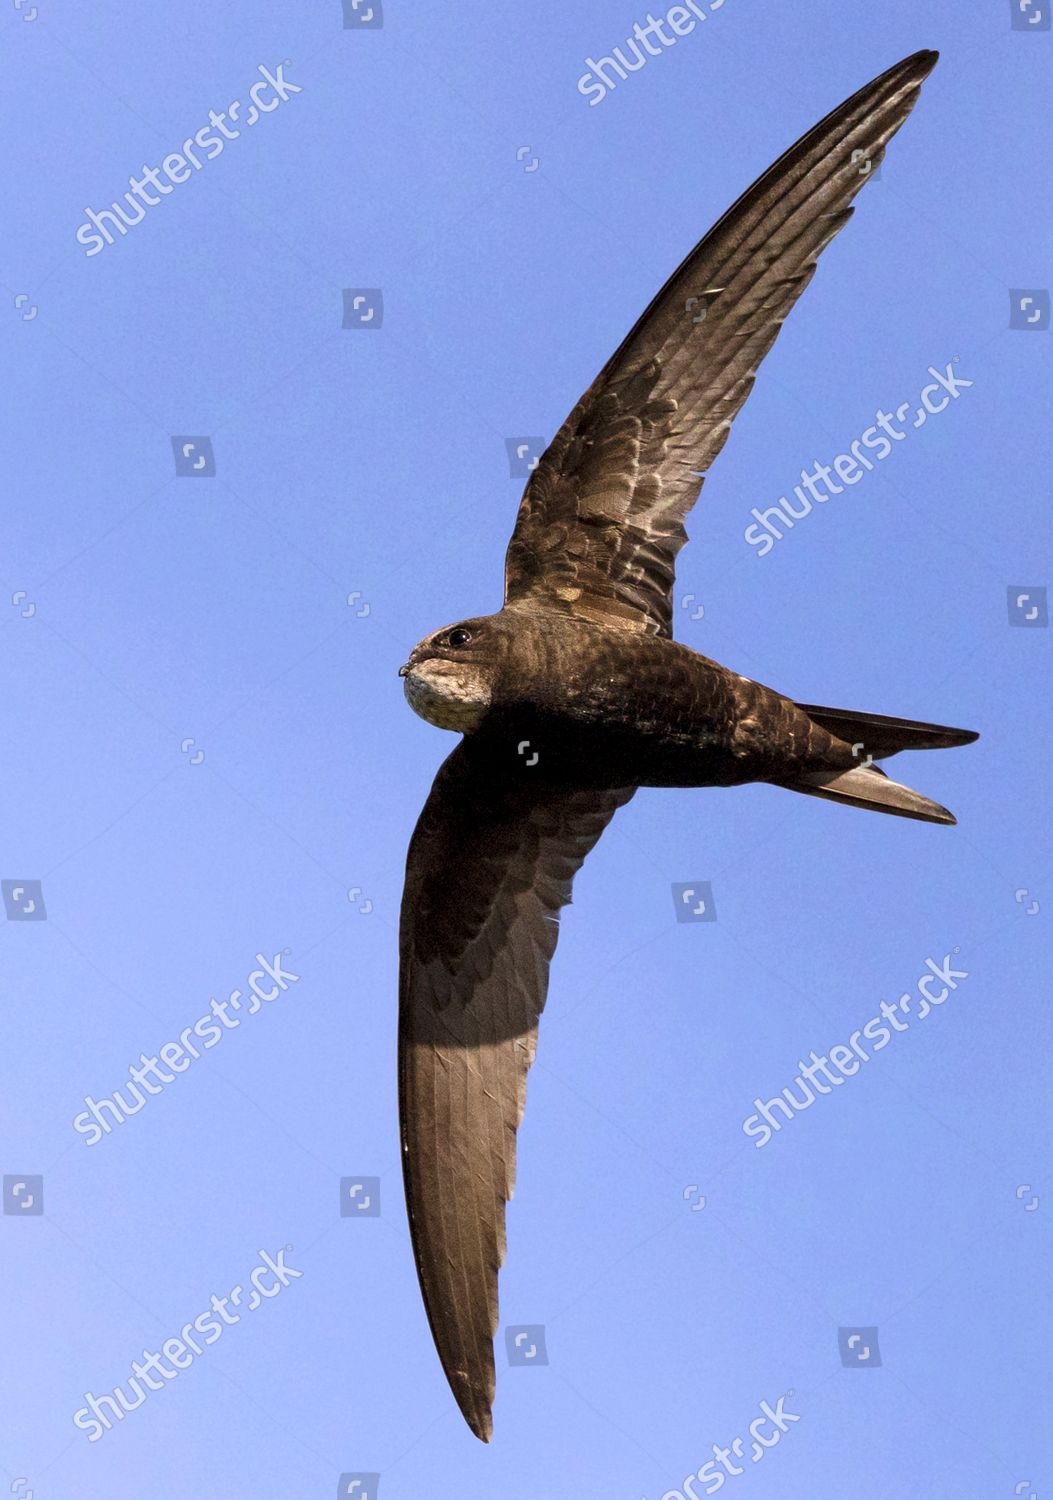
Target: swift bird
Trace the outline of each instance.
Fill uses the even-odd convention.
[[[515,1144],[562,905],[569,901],[573,876],[613,815],[640,786],[724,786],[761,781],[860,807],[938,823],[955,822],[948,810],[888,778],[872,761],[902,750],[965,745],[973,732],[877,715],[801,705],[672,641],[674,563],[686,536],[682,523],[787,314],[812,276],[819,253],[853,213],[849,204],[910,110],[938,54],[921,50],[861,89],[804,136],[742,196],[683,262],[569,415],[529,479],[506,556],[504,605],[499,613],[450,625],[417,644],[401,671],[409,704],[428,722],[464,735],[439,771],[409,846],[400,935],[399,1085],[403,1166],[413,1246],[423,1297],[440,1359],[464,1418],[484,1442],[491,1438],[498,1270],[505,1256],[505,1205],[513,1189]]]

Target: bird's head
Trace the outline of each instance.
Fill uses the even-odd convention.
[[[417,714],[433,725],[465,733],[476,729],[491,705],[496,677],[506,654],[507,628],[494,616],[464,620],[445,627],[420,641],[399,671],[407,700]]]

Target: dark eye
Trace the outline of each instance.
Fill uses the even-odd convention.
[[[449,632],[447,638],[449,646],[456,649],[466,646],[472,641],[472,634],[466,627],[457,627]]]

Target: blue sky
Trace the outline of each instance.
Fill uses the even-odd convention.
[[[731,1496],[1043,1493],[1050,1483],[1048,985],[1048,631],[1035,611],[1050,575],[1047,481],[1049,32],[1011,30],[1011,6],[725,3],[594,105],[576,82],[647,14],[590,0],[519,8],[385,0],[382,26],[344,25],[339,3],[142,9],[29,0],[4,16],[8,228],[3,243],[6,492],[0,634],[7,726],[0,937],[6,1033],[0,1477],[24,1496],[334,1495],[342,1476],[379,1474],[380,1497],[658,1496],[745,1437],[744,1473],[724,1472]],[[503,1325],[544,1325],[548,1362],[510,1368],[500,1335],[494,1444],[484,1449],[464,1428],[434,1357],[416,1285],[400,1195],[394,1068],[397,910],[406,841],[450,738],[411,715],[395,672],[415,641],[444,622],[499,607],[503,552],[522,484],[509,474],[506,439],[551,434],[659,285],[720,213],[800,133],[879,70],[924,45],[943,59],[773,351],[693,514],[678,577],[678,638],[797,699],[976,727],[976,747],[897,761],[896,774],[957,812],[954,830],[868,815],[768,788],[640,792],[582,870],[557,955],[524,1127],[502,1287]],[[807,515],[763,558],[742,537],[749,520],[930,382],[929,366],[972,382],[854,486]],[[967,977],[839,1084],[760,1146],[744,1120],[918,981],[930,960]],[[284,1248],[289,1275],[96,1442],[73,1415]],[[281,64],[292,91],[92,256],[77,228],[238,98]],[[72,1121],[188,1028],[201,1053],[95,1144]],[[709,882],[717,921],[680,922],[673,888]],[[748,1425],[783,1398],[785,1434],[751,1463]],[[237,989],[243,1009],[207,1049],[195,1022]],[[250,1000],[256,955],[296,976],[267,1001]],[[344,301],[377,289],[373,320],[344,328]]]

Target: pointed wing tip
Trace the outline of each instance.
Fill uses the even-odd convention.
[[[470,1429],[479,1440],[485,1444],[489,1444],[493,1434],[493,1423],[491,1411],[487,1409],[486,1411],[468,1422]]]
[[[455,1375],[447,1370],[447,1377],[462,1416],[473,1434],[482,1442],[487,1444],[491,1441],[493,1433],[493,1423],[491,1403],[492,1397],[459,1372]]]
[[[846,106],[867,95],[881,95],[891,90],[890,97],[909,96],[912,103],[922,85],[939,60],[939,53],[931,49],[922,49],[898,61],[862,87],[852,100],[845,100]]]
[[[939,52],[932,49],[921,49],[904,58],[887,70],[886,76],[900,73],[920,82],[932,71],[939,59]]]

